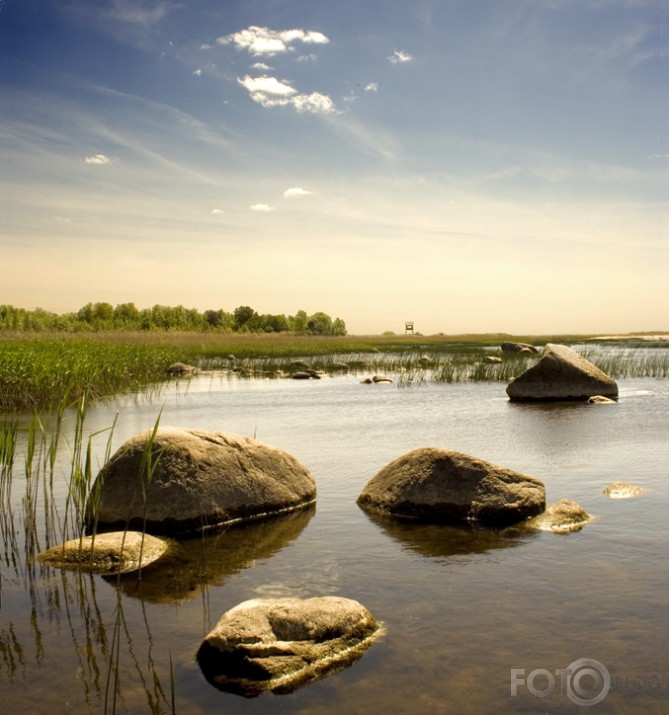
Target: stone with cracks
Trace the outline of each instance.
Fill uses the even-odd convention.
[[[545,491],[543,483],[537,478],[519,473],[462,453],[438,448],[422,448],[413,451],[391,462],[369,481],[356,502],[361,508],[384,514],[430,522],[455,523],[469,523],[493,526],[504,526],[518,522],[541,513],[545,507]]]
[[[250,697],[257,696],[263,692],[286,693],[351,664],[383,633],[382,627],[365,607],[352,599],[331,596],[311,598],[256,599],[244,602],[225,613],[200,646],[197,656],[198,662],[207,680],[219,689]]]
[[[267,517],[307,506],[315,501],[317,487],[310,473],[296,458],[281,449],[244,437],[226,433],[164,427],[135,436],[122,445],[100,472],[91,491],[99,497],[92,500],[87,517],[89,525],[97,520],[99,530],[111,530],[122,524],[135,529],[141,527],[152,533],[179,534],[228,525],[235,522]]]
[[[614,399],[618,394],[618,388],[615,381],[585,358],[572,349],[564,345],[548,344],[537,362],[509,384],[506,391],[511,401],[548,401],[571,400],[588,400],[591,396],[599,395]]]

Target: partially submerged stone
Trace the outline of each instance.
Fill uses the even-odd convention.
[[[616,382],[589,361],[570,348],[564,345],[548,344],[537,362],[509,384],[505,390],[512,401],[539,401],[586,400],[595,395],[613,398],[618,396],[618,388]]]
[[[99,534],[67,541],[60,545],[51,548],[39,555],[39,561],[60,568],[73,569],[106,575],[131,572],[147,566],[162,556],[167,548],[166,542],[149,534],[132,531],[123,531]]]
[[[616,404],[616,400],[606,397],[602,395],[595,395],[590,397],[587,401],[590,404]]]
[[[315,481],[307,469],[293,456],[282,450],[246,437],[225,433],[164,427],[157,430],[154,437],[150,430],[128,440],[101,470],[93,486],[93,492],[99,495],[97,513],[87,512],[88,523],[96,519],[101,530],[109,530],[122,523],[133,529],[142,524],[152,533],[180,534],[227,525],[234,522],[262,518],[302,508],[314,502],[316,495]]]
[[[635,497],[646,492],[645,488],[623,482],[615,482],[604,489],[603,493],[613,499],[623,499]]]
[[[197,656],[198,662],[207,680],[220,689],[250,697],[266,692],[286,693],[351,664],[383,633],[382,627],[365,607],[351,599],[330,596],[313,598],[254,599],[242,603],[225,613],[200,646]]]
[[[427,522],[458,523],[472,523],[487,526],[503,526],[518,522],[542,512],[545,507],[545,491],[543,483],[538,479],[459,452],[435,448],[421,448],[404,455],[390,463],[369,481],[356,502],[361,508],[399,517],[416,519]]]
[[[540,531],[548,531],[562,533],[578,531],[592,518],[578,503],[570,499],[562,499],[548,507],[542,514],[527,522],[528,528]]]
[[[194,366],[181,362],[176,362],[169,366],[166,371],[169,374],[173,376],[183,376],[188,374],[192,374],[195,370]]]

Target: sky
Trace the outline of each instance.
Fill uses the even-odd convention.
[[[505,332],[518,335],[669,330],[669,90],[669,2],[661,0],[84,0],[0,0],[0,304],[65,313],[91,302],[154,304],[232,311],[242,304],[271,315],[321,311],[344,320],[351,335],[403,332],[407,320],[422,334]]]

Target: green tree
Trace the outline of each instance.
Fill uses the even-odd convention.
[[[308,332],[315,335],[332,335],[332,320],[329,315],[323,312],[317,312],[308,319],[307,326]]]
[[[249,306],[238,306],[233,312],[236,329],[240,329],[247,326],[247,329],[252,329],[252,325],[246,325],[257,315],[256,311]]]

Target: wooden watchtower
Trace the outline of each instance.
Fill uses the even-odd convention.
[[[414,325],[413,321],[406,321],[405,324],[405,335],[413,335],[414,333]]]

